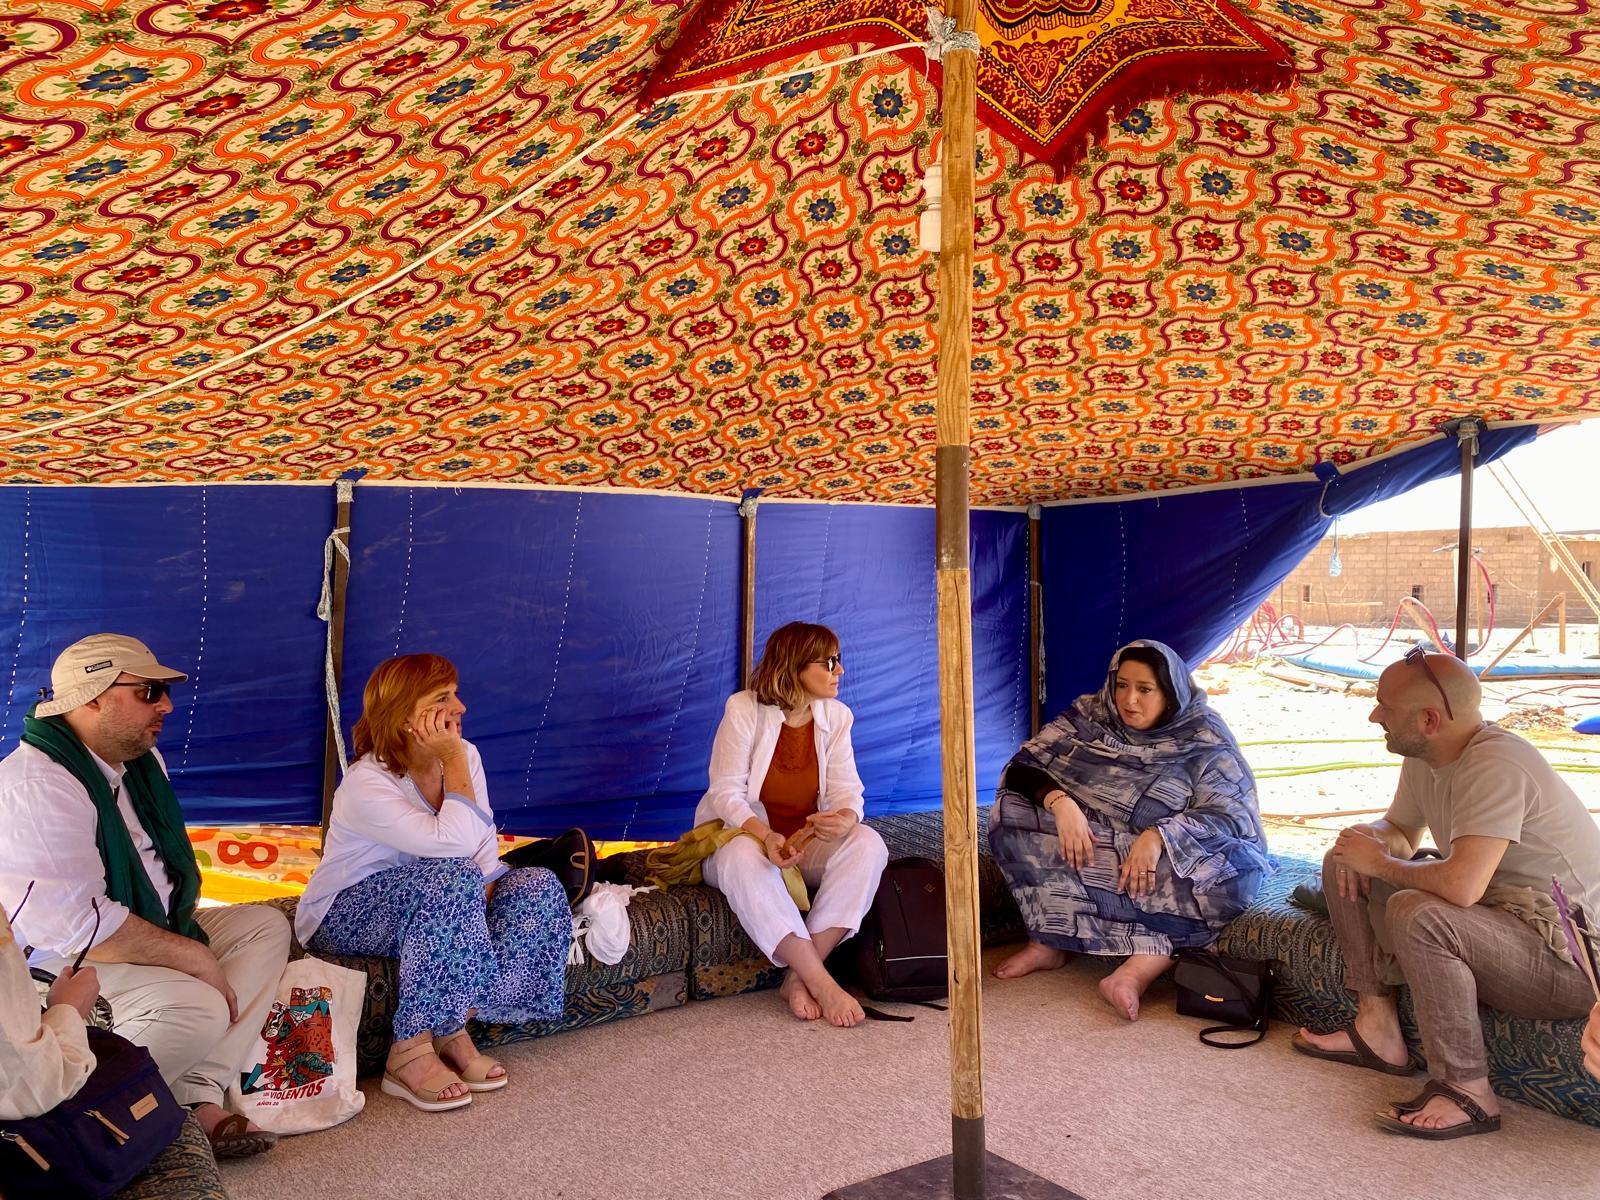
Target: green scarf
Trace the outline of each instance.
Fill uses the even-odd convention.
[[[96,844],[104,867],[107,896],[149,923],[208,945],[208,937],[193,917],[200,886],[200,874],[172,785],[152,752],[126,763],[123,784],[136,816],[151,839],[173,885],[169,909],[163,913],[156,891],[139,856],[108,781],[82,742],[62,717],[35,717],[36,704],[25,714],[22,741],[33,746],[67,769],[86,790],[97,812]]]

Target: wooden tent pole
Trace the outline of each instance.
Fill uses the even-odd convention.
[[[1472,493],[1474,461],[1478,450],[1478,436],[1485,426],[1475,418],[1462,418],[1445,426],[1457,437],[1460,444],[1460,512],[1457,553],[1455,656],[1464,661],[1467,657],[1467,641],[1471,588],[1471,548],[1473,497]]]
[[[327,651],[332,686],[336,693],[342,677],[343,643],[349,570],[350,524],[353,500],[353,479],[341,478],[336,484],[336,510],[333,530],[329,536],[339,543],[331,557],[331,578],[329,611],[326,617],[329,624]],[[335,708],[329,703],[325,729],[323,787],[321,822],[322,839],[325,843],[335,790],[338,784],[341,765]]]
[[[976,52],[952,47],[943,56],[943,214],[937,280],[939,293],[936,482],[937,588],[945,870],[949,944],[950,1028],[954,1194],[961,1200],[983,1196],[985,1147],[982,1084],[981,1014],[969,535],[970,381],[975,152]],[[950,0],[947,10],[959,33],[975,30],[975,0]]]
[[[1043,634],[1042,545],[1042,506],[1032,505],[1029,509],[1029,599],[1030,661],[1030,733],[1036,736],[1041,727],[1042,715],[1044,653]]]
[[[756,552],[756,525],[761,489],[749,489],[744,492],[738,511],[742,519],[743,535],[740,664],[738,690],[749,688],[753,667],[753,654],[756,596],[755,556]]]

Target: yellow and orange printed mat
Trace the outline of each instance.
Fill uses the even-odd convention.
[[[313,826],[259,825],[230,827],[192,827],[187,831],[202,873],[202,897],[220,903],[239,903],[300,894],[320,858],[321,830]],[[655,842],[611,841],[596,843],[599,857],[660,844]],[[501,836],[502,851],[535,839]]]

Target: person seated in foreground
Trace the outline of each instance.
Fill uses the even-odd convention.
[[[746,933],[772,962],[788,969],[780,993],[794,1016],[805,1021],[825,1018],[836,1027],[854,1027],[864,1019],[863,1008],[829,974],[823,961],[839,942],[854,934],[871,905],[888,856],[880,835],[864,825],[863,787],[856,769],[851,741],[852,711],[836,699],[844,669],[837,636],[825,626],[793,621],[772,632],[748,688],[729,698],[712,747],[708,787],[695,812],[695,826],[717,819],[751,836],[734,836],[704,860],[705,883],[722,891]],[[816,891],[804,920],[781,874],[793,866]],[[803,829],[811,832],[802,848],[789,843]]]
[[[1115,653],[1103,689],[1081,698],[1022,747],[1003,772],[989,828],[990,847],[1021,910],[1030,938],[1027,946],[1001,963],[994,974],[1004,980],[1063,965],[1069,952],[1126,957],[1099,985],[1100,994],[1119,1016],[1135,1021],[1145,989],[1171,967],[1173,949],[1210,946],[1226,924],[1249,906],[1261,882],[1272,870],[1256,800],[1254,780],[1238,744],[1176,652],[1160,642],[1139,639]]]
[[[41,1014],[37,990],[5,914],[0,911],[0,1121],[41,1116],[78,1092],[97,1064],[88,1043],[84,1025],[100,992],[96,968],[87,965],[77,971],[66,965],[49,988],[45,1009]]]
[[[334,954],[387,956],[399,959],[400,980],[394,1034],[381,1089],[431,1113],[471,1104],[472,1093],[498,1090],[509,1082],[504,1066],[477,1050],[465,1026],[469,1018],[508,1023],[558,1019],[564,1009],[565,973],[572,917],[558,876],[543,868],[509,869],[497,859],[497,834],[479,751],[462,736],[463,704],[454,665],[436,654],[412,654],[389,659],[376,668],[365,686],[362,715],[353,732],[354,760],[335,793],[324,853],[297,907],[296,932],[307,949]]]
[[[1422,653],[1419,647],[1382,671],[1370,720],[1383,728],[1388,749],[1404,758],[1394,799],[1384,818],[1344,829],[1324,859],[1323,882],[1333,928],[1345,962],[1345,986],[1358,995],[1354,1025],[1331,1033],[1297,1032],[1294,1047],[1307,1055],[1396,1075],[1412,1074],[1397,1012],[1397,985],[1409,985],[1431,1079],[1421,1093],[1376,1115],[1381,1128],[1436,1140],[1493,1131],[1500,1126],[1499,1105],[1490,1085],[1478,1004],[1521,1018],[1577,1018],[1590,1011],[1589,984],[1566,950],[1549,893],[1552,876],[1590,913],[1600,911],[1600,830],[1582,803],[1531,743],[1481,718],[1479,681],[1467,666],[1450,655]],[[1445,853],[1442,859],[1415,860],[1425,830]]]
[[[16,936],[32,947],[31,964],[58,976],[86,948],[121,1035],[149,1051],[178,1102],[192,1108],[218,1159],[253,1154],[272,1148],[277,1137],[224,1110],[225,1091],[252,1053],[287,959],[291,930],[280,911],[256,904],[196,909],[201,876],[163,760],[154,747],[172,703],[168,691],[188,676],[159,663],[144,642],[118,634],[96,634],[66,648],[51,667],[52,698],[36,703],[25,717],[21,743],[0,765],[0,904],[13,913]]]

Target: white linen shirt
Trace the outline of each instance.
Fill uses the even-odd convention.
[[[34,889],[13,925],[20,944],[33,947],[30,963],[55,958],[73,959],[89,945],[99,945],[122,927],[130,910],[107,897],[104,867],[96,843],[98,813],[88,792],[72,773],[41,750],[24,742],[0,763],[0,901],[8,913],[16,912],[31,881]],[[107,764],[91,752],[90,756],[115,792],[120,812],[164,912],[168,908],[173,886],[162,861],[121,786],[125,768]],[[95,918],[91,901],[98,901],[101,923],[90,944]],[[165,763],[156,751],[156,762],[165,774]]]
[[[508,869],[499,862],[497,834],[479,753],[469,741],[466,750],[475,800],[448,791],[439,810],[435,811],[408,777],[395,776],[370,753],[353,763],[336,789],[322,857],[296,907],[295,933],[303,947],[312,937],[341,891],[378,872],[427,858],[473,858],[487,881],[499,878]]]
[[[694,817],[695,826],[717,817],[736,829],[754,815],[767,823],[767,814],[759,795],[772,761],[783,720],[783,711],[776,706],[761,703],[753,691],[745,690],[730,696],[714,739],[709,768],[710,785],[697,806]],[[850,731],[854,720],[850,709],[836,699],[818,699],[811,704],[818,768],[818,811],[835,811],[848,808],[864,819],[864,789],[854,762]]]

